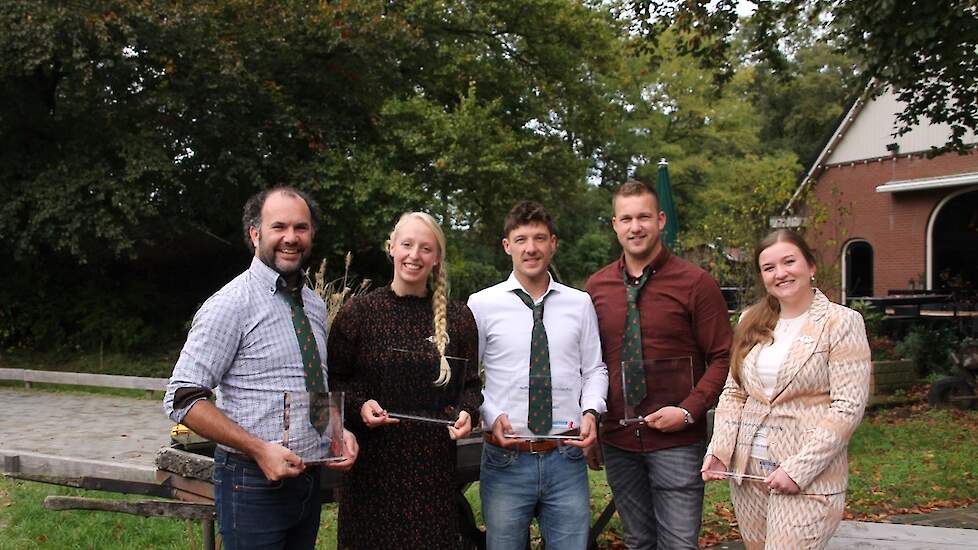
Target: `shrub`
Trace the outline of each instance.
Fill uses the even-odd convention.
[[[955,331],[949,328],[938,328],[917,324],[912,327],[903,339],[896,344],[895,349],[898,355],[912,359],[918,375],[925,376],[932,373],[945,374],[950,373],[953,369],[953,365],[950,359],[950,352],[959,346],[960,340]]]
[[[883,326],[884,314],[866,301],[858,300],[851,303],[851,308],[860,313],[863,317],[873,360],[890,360],[902,358],[900,352],[891,338],[883,333]]]

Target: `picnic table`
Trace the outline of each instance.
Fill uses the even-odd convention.
[[[205,548],[213,548],[213,506],[214,498],[212,481],[213,461],[211,457],[183,450],[180,445],[161,448],[156,458],[157,480],[162,487],[172,489],[170,497],[188,503],[191,510],[197,504],[210,505],[209,523],[204,524]],[[485,534],[477,526],[474,514],[465,496],[465,492],[470,485],[478,480],[481,460],[482,439],[480,435],[457,441],[457,461],[456,482],[458,490],[456,497],[462,535],[474,547],[485,548]],[[336,502],[336,492],[342,485],[342,473],[326,468],[320,468],[321,492],[321,502]],[[71,504],[78,504],[77,498]]]

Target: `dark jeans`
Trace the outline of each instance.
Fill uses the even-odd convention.
[[[704,485],[700,472],[704,451],[702,443],[644,453],[630,452],[606,445],[602,445],[608,483],[612,489],[616,507],[623,524],[625,545],[630,550],[664,550],[697,549],[702,514]]]
[[[255,462],[227,454],[219,448],[215,453],[214,473],[213,478],[217,518],[224,550],[259,549],[314,549],[320,522],[320,483],[318,467],[309,468],[297,477],[276,481],[269,481]]]

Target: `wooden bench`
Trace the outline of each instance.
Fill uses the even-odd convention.
[[[31,388],[33,383],[58,384],[144,390],[150,398],[155,391],[164,391],[169,379],[163,378],[158,378],[86,373],[50,371],[10,368],[0,368],[0,380],[24,382],[25,387]]]

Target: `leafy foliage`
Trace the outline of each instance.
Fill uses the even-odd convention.
[[[106,293],[143,298],[152,312],[159,293],[174,292],[173,283],[191,287],[178,303],[180,325],[200,300],[227,280],[231,259],[239,271],[245,260],[238,247],[240,207],[255,190],[285,182],[309,190],[324,206],[324,224],[316,241],[318,256],[337,257],[352,249],[364,275],[390,274],[380,245],[400,211],[428,208],[469,247],[498,246],[497,225],[514,200],[526,198],[565,203],[568,211],[581,203],[591,151],[608,135],[606,89],[618,64],[617,28],[602,9],[567,0],[448,3],[419,1],[315,2],[311,0],[149,3],[127,0],[51,4],[12,0],[0,16],[0,88],[7,100],[0,107],[0,252],[14,260],[13,269],[0,276],[3,319],[19,328],[0,331],[6,342],[67,344],[61,316],[98,334],[120,349],[135,349],[152,338],[142,328],[160,321],[133,304],[95,298]],[[28,301],[41,281],[45,292],[63,293],[62,305],[98,287],[81,318],[68,307],[47,320]],[[492,268],[479,270],[473,287],[506,264],[498,250],[487,258]]]
[[[896,355],[913,359],[916,372],[919,376],[925,376],[933,374],[954,374],[954,365],[949,353],[957,351],[962,341],[958,333],[949,327],[928,327],[920,325],[914,325],[896,345]]]
[[[728,285],[749,286],[753,268],[740,259],[766,228],[815,145],[854,87],[854,62],[815,33],[793,35],[782,64],[751,60],[751,41],[763,16],[737,31],[729,2],[688,17],[679,5],[674,25],[648,24],[662,13],[630,3],[551,0],[489,2],[244,0],[216,3],[147,3],[134,0],[58,3],[11,0],[0,17],[0,88],[9,100],[0,106],[0,250],[12,267],[0,273],[0,346],[131,350],[178,341],[194,308],[248,263],[241,246],[240,207],[257,189],[284,182],[308,190],[324,208],[312,264],[325,257],[333,279],[347,250],[355,256],[349,275],[385,284],[392,272],[382,243],[401,211],[426,209],[442,221],[449,238],[448,263],[456,299],[504,278],[511,262],[499,245],[504,214],[517,199],[539,199],[556,215],[560,245],[555,264],[565,283],[577,284],[620,252],[610,229],[610,190],[630,175],[652,181],[658,158],[667,157],[679,210],[680,240],[687,254],[707,265]]]
[[[890,86],[907,106],[897,117],[900,126],[894,132],[901,136],[922,120],[950,124],[952,134],[943,148],[964,151],[967,147],[963,140],[968,131],[978,131],[978,93],[974,86],[978,73],[978,8],[972,0],[901,1],[893,0],[796,0],[742,3],[736,0],[694,1],[660,0],[634,0],[625,3],[630,11],[638,16],[637,28],[650,40],[657,41],[659,35],[673,26],[683,31],[682,51],[692,53],[704,67],[719,67],[729,74],[726,53],[735,34],[738,4],[754,4],[756,8],[748,50],[780,72],[790,71],[791,50],[785,47],[794,35],[814,33],[823,36],[838,35],[837,50],[856,57],[864,82],[872,81],[875,92]]]

